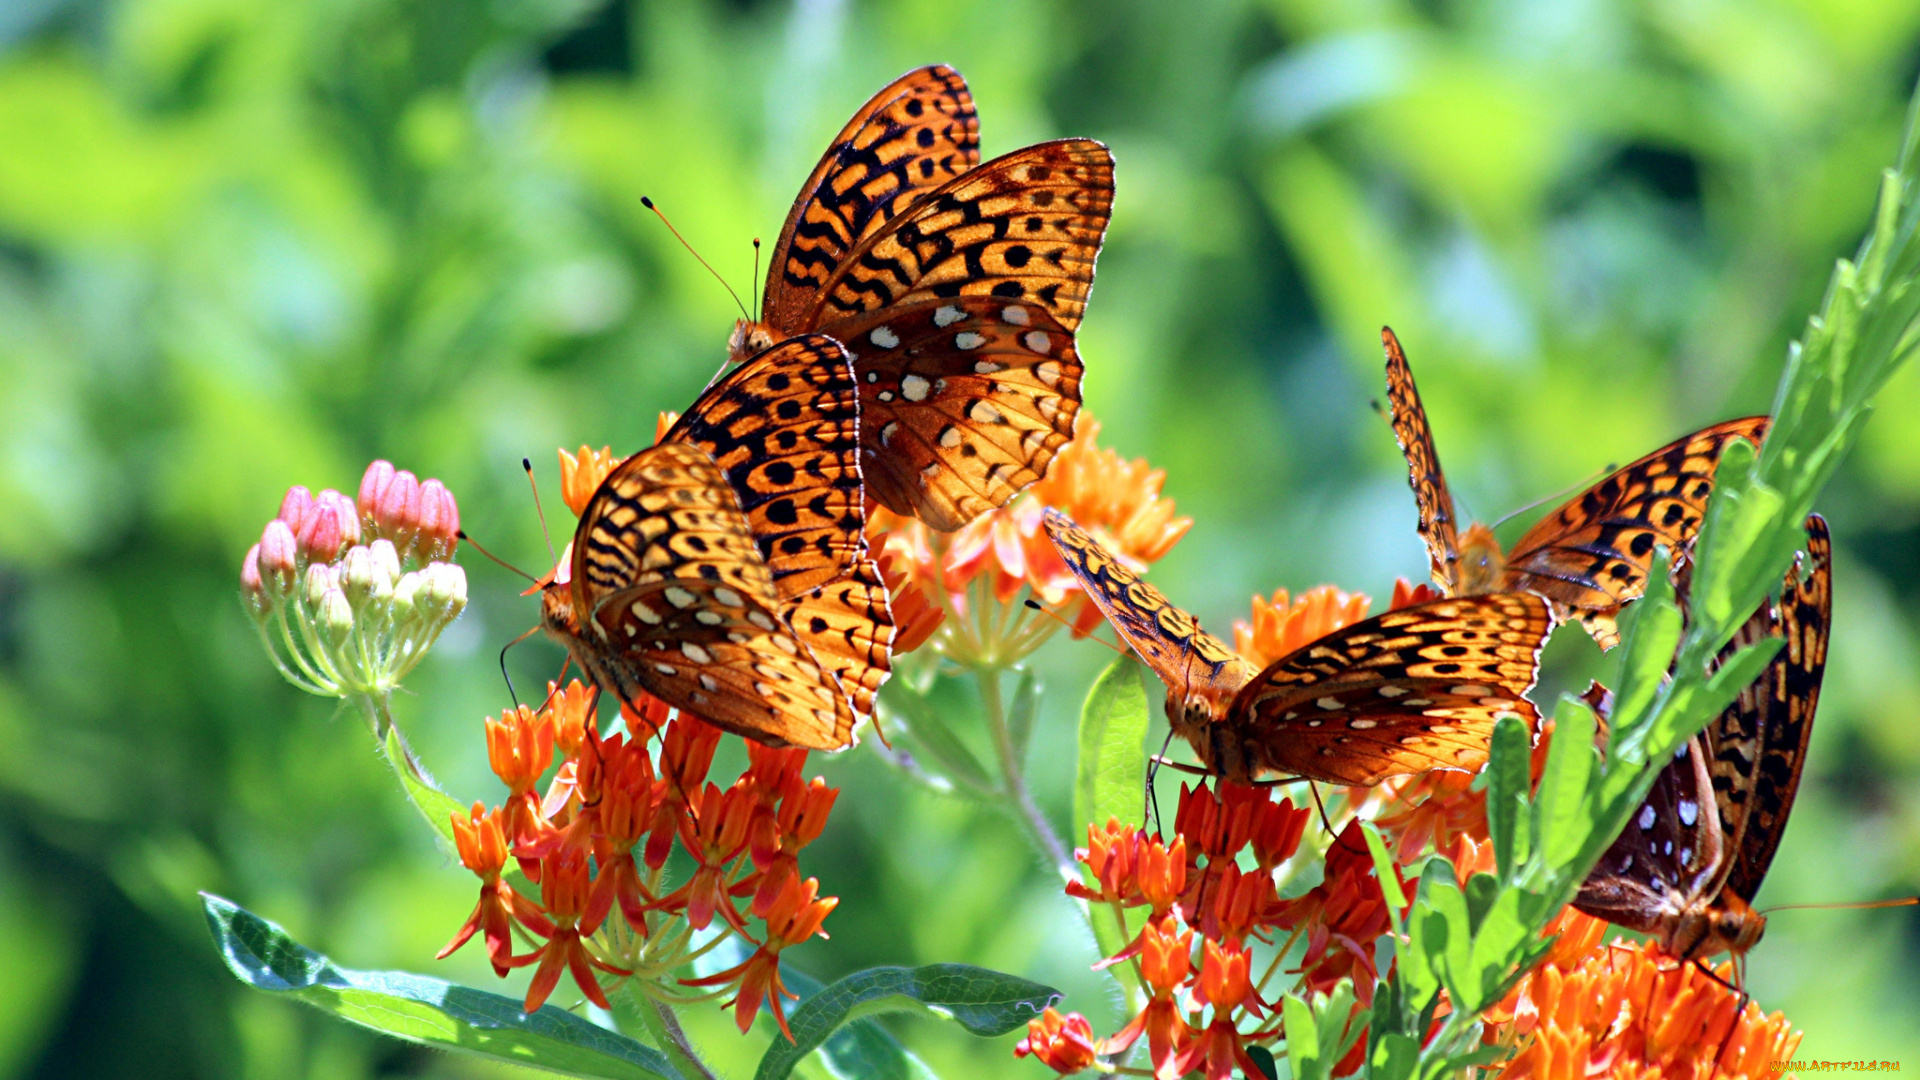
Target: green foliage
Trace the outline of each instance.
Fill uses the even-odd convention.
[[[755,1080],[784,1080],[800,1060],[849,1022],[881,1013],[910,1011],[953,1021],[975,1036],[998,1036],[1021,1027],[1061,998],[1059,991],[1006,974],[961,964],[945,964],[916,968],[875,968],[849,975],[811,995],[787,1017],[795,1041],[775,1040],[760,1063]],[[870,1035],[862,1052],[876,1048]]]
[[[528,1016],[517,1000],[407,973],[357,971],[336,966],[332,961],[300,944],[275,925],[220,897],[205,896],[206,917],[222,956],[235,976],[255,989],[289,996],[347,1021],[397,1039],[575,1076],[623,1080],[678,1080],[680,1075],[659,1052],[549,1004]]]
[[[1130,655],[1118,657],[1094,683],[1088,693],[1081,712],[1072,820],[1103,828],[1111,818],[1134,826],[1142,825],[1146,770],[1144,744],[1149,715],[1144,666]]]

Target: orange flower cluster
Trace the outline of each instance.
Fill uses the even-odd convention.
[[[1733,965],[1723,963],[1712,977],[1698,966],[1663,954],[1657,943],[1601,942],[1607,924],[1568,908],[1552,928],[1563,933],[1552,954],[1502,1003],[1483,1018],[1489,1021],[1488,1038],[1518,1048],[1499,1074],[1500,1080],[1579,1080],[1601,1074],[1633,1080],[1707,1080],[1711,1077],[1775,1078],[1768,1063],[1791,1059],[1801,1039],[1780,1012],[1770,1015],[1728,985]]]
[[[1147,907],[1147,920],[1140,934],[1102,965],[1131,962],[1150,997],[1146,1006],[1114,1036],[1096,1041],[1084,1016],[1049,1013],[1030,1022],[1028,1037],[1016,1047],[1016,1055],[1032,1056],[1064,1074],[1092,1066],[1098,1058],[1123,1054],[1144,1036],[1156,1076],[1166,1080],[1198,1071],[1212,1080],[1259,1073],[1246,1047],[1273,1043],[1281,1033],[1259,991],[1272,970],[1254,982],[1248,940],[1271,941],[1274,929],[1302,932],[1325,923],[1328,911],[1310,912],[1276,898],[1274,870],[1296,854],[1312,811],[1271,799],[1270,790],[1222,783],[1214,789],[1182,787],[1172,842],[1111,819],[1103,829],[1088,826],[1088,846],[1075,852],[1091,880],[1067,884],[1068,894],[1108,908],[1123,921],[1126,908]],[[1240,868],[1243,853],[1251,860],[1252,870]]]
[[[720,973],[680,984],[731,996],[737,1022],[744,1032],[764,1002],[785,1030],[779,953],[814,936],[838,900],[818,897],[818,881],[801,878],[796,854],[819,836],[839,792],[820,779],[802,780],[806,750],[776,750],[748,741],[749,768],[724,789],[707,778],[721,731],[689,715],[672,717],[661,702],[621,713],[626,731],[602,737],[595,716],[598,692],[575,681],[563,689],[552,683],[543,708],[518,707],[486,722],[489,762],[509,794],[491,811],[478,802],[466,816],[453,815],[453,828],[461,862],[481,879],[480,897],[469,919],[439,956],[446,957],[479,933],[496,974],[538,963],[524,1003],[528,1013],[538,1009],[568,973],[591,1002],[610,1008],[598,974],[658,980],[734,934],[754,947],[747,961]],[[686,882],[667,892],[662,871],[676,841],[697,867]],[[505,880],[509,857],[541,895],[537,903]],[[686,949],[690,933],[713,926],[726,930],[695,950]],[[659,996],[682,993],[651,982],[641,990]],[[538,945],[517,954],[515,936]]]
[[[1044,478],[1002,508],[985,514],[953,533],[936,533],[919,522],[876,507],[870,518],[869,535],[885,569],[900,630],[894,652],[906,653],[933,637],[941,653],[958,661],[1004,665],[1028,654],[1050,636],[1059,623],[1012,604],[1024,588],[1084,635],[1100,623],[1099,611],[1081,600],[1079,584],[1041,527],[1042,512],[1048,506],[1065,512],[1137,569],[1161,559],[1191,527],[1192,519],[1175,516],[1173,500],[1160,497],[1166,475],[1140,459],[1129,461],[1095,443],[1101,425],[1083,411],[1074,438],[1060,449]]]

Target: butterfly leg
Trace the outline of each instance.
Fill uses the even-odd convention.
[[[1157,802],[1155,784],[1158,769],[1161,763],[1166,760],[1165,756],[1173,737],[1173,731],[1170,725],[1167,736],[1159,753],[1151,757],[1146,772],[1144,788],[1145,805],[1143,809],[1143,821],[1151,821],[1157,836],[1165,837]]]

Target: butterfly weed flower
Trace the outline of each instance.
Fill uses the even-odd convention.
[[[1101,1051],[1086,1017],[1078,1013],[1063,1015],[1049,1005],[1040,1016],[1029,1021],[1027,1037],[1017,1044],[1014,1051],[1016,1057],[1032,1057],[1061,1075],[1070,1075],[1092,1067]]]
[[[438,480],[421,481],[383,460],[368,467],[355,500],[329,488],[316,495],[300,485],[289,489],[279,511],[242,562],[241,597],[277,667],[292,683],[311,693],[360,701],[377,733],[384,733],[386,700],[467,604],[465,573],[452,560],[460,524],[455,497]]]

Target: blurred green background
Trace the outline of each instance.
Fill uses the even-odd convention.
[[[375,455],[450,484],[470,532],[529,567],[547,558],[518,461],[530,455],[552,493],[556,445],[647,443],[657,410],[683,406],[723,358],[731,301],[639,206],[649,194],[742,292],[754,235],[770,238],[824,142],[868,94],[910,66],[946,60],[971,80],[989,156],[1062,134],[1104,139],[1118,158],[1118,202],[1083,337],[1087,399],[1108,444],[1167,468],[1167,490],[1198,523],[1153,579],[1220,629],[1258,592],[1330,581],[1383,596],[1395,575],[1424,573],[1403,467],[1368,399],[1380,396],[1379,324],[1406,341],[1464,509],[1490,519],[1712,420],[1765,409],[1787,345],[1861,229],[1920,62],[1920,4],[1832,0],[1275,0],[1201,4],[948,0],[892,4],[534,0],[8,0],[0,3],[0,1077],[233,1077],[494,1076],[510,1070],[410,1049],[239,988],[210,949],[195,890],[229,895],[351,966],[416,969],[495,989],[477,951],[431,960],[472,906],[472,879],[433,847],[356,721],[283,685],[259,651],[235,594],[238,563],[290,483],[348,488]],[[1763,901],[1846,900],[1920,890],[1920,369],[1891,385],[1861,447],[1823,503],[1838,539],[1836,639],[1807,781]],[[1104,1031],[1119,1021],[1077,917],[1006,817],[911,787],[866,749],[817,762],[846,793],[807,866],[844,903],[794,962],[825,978],[871,964],[967,960],[1054,983]],[[1801,1057],[1920,1060],[1920,917],[1880,912],[1781,914],[1751,961],[1750,988],[1806,1030]],[[494,798],[479,721],[506,703],[494,654],[537,617],[514,577],[469,557],[474,605],[414,678],[400,711],[418,749],[458,796]],[[1105,651],[1056,641],[1036,659],[1051,688],[1033,761],[1070,761],[1072,716]],[[1043,1075],[994,1043],[917,1020],[894,1028],[944,1076]],[[716,1008],[694,1030],[729,1075],[745,1074],[770,1029],[739,1040]],[[1034,782],[1065,832],[1069,775],[1040,766]],[[523,681],[555,671],[559,654],[538,643],[513,654]]]

